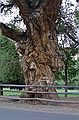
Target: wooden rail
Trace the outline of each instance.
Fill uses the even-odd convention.
[[[1,86],[4,87],[17,87],[18,89],[18,87],[22,88],[29,87],[42,88],[70,88],[79,89],[79,86],[46,86],[40,85],[42,86],[38,85],[20,85],[8,84],[0,84],[0,88]]]
[[[64,89],[67,88],[67,89],[71,88],[75,89],[79,89],[79,86],[47,86],[33,85],[19,85],[5,84],[0,84],[0,93],[3,92],[25,92],[29,94],[29,93],[34,94],[68,94],[79,95],[79,92],[46,92],[32,91],[25,91],[24,88],[30,88],[28,87],[33,88],[60,88]],[[47,102],[62,103],[66,103],[75,104],[79,104],[79,101],[74,101],[60,100],[45,99],[41,98],[21,98],[17,97],[16,99],[16,97],[8,96],[4,96],[0,94],[0,98],[10,99],[17,100],[31,100],[42,101]],[[23,90],[16,90],[18,89],[14,90],[4,90],[1,88],[5,88],[3,87],[7,87],[11,88],[9,87],[23,88]]]

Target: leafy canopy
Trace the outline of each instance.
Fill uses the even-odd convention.
[[[21,72],[19,64],[19,59],[16,49],[15,51],[15,46],[13,42],[4,36],[0,36],[0,83],[5,83],[20,84],[24,84],[24,79]]]

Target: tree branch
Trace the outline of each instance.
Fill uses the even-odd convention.
[[[46,10],[47,16],[47,17],[50,21],[55,22],[57,20],[60,9],[62,1],[63,0],[45,0],[45,4],[44,9]]]
[[[1,14],[3,12],[4,8],[11,7],[13,7],[14,3],[15,5],[15,0],[11,0],[13,1],[11,3],[6,5],[3,3],[1,3],[0,7],[2,7],[1,10]]]
[[[69,34],[69,32],[66,32],[67,36],[71,39],[72,39],[72,41],[76,43],[78,46],[79,44],[79,42],[74,39],[72,35]]]
[[[13,40],[14,41],[19,42],[23,36],[21,37],[20,33],[19,33],[12,29],[8,27],[4,24],[0,22],[0,28],[2,32],[2,35],[4,35],[9,38]]]
[[[42,14],[44,22],[45,20],[46,19],[50,24],[50,25],[52,29],[53,25],[57,18],[60,8],[62,0],[45,0],[43,1],[44,3],[42,7],[43,13]],[[30,10],[29,5],[31,3],[27,2],[29,0],[11,0],[15,2],[11,5],[13,6],[15,4],[16,4],[20,11],[20,14],[23,19],[25,24],[26,24],[28,31],[29,29],[29,34],[31,34],[31,28],[30,21],[32,20],[31,15],[29,10],[29,8]],[[18,41],[22,38],[21,37],[17,32],[10,28],[9,28],[5,25],[1,23],[0,22],[0,26],[2,30],[2,34],[16,41]],[[41,4],[40,2],[39,4]],[[39,19],[41,19],[40,17]]]
[[[30,14],[29,7],[29,3],[27,3],[27,0],[15,0],[15,2],[20,11],[19,12],[24,21],[24,22],[26,25],[30,33]]]

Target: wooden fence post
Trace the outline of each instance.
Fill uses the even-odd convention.
[[[3,88],[4,87],[0,86],[0,95],[3,95]]]

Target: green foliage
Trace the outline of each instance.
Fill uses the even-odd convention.
[[[60,20],[57,26],[57,30],[60,34],[61,33],[64,31],[65,31],[66,27],[65,29],[64,21]]]
[[[76,74],[73,78],[72,80],[74,81],[76,85],[79,85],[79,57],[76,62],[76,67],[75,65],[76,70]]]
[[[78,76],[79,72],[79,59],[77,60],[75,60],[74,56],[78,53],[78,49],[73,47],[72,45],[70,48],[65,48],[64,53],[65,51],[66,59],[64,62],[65,65],[67,70],[67,75],[68,85],[78,85],[79,83],[79,74]],[[61,84],[59,85],[63,84],[62,85],[64,84],[66,79],[64,78],[66,78],[65,73],[65,69],[66,68],[62,69],[56,73],[55,80],[56,78],[55,84]],[[61,82],[58,82],[59,81]]]
[[[79,84],[78,80],[79,76],[78,63],[79,60],[75,60],[74,57],[78,52],[78,51],[77,47],[74,47],[79,45],[76,45],[76,43],[72,41],[72,38],[77,41],[79,36],[78,36],[77,32],[79,25],[79,11],[72,8],[75,8],[73,4],[72,5],[71,1],[67,0],[68,1],[65,1],[64,5],[61,6],[61,8],[58,21],[57,30],[59,34],[59,36],[61,39],[59,43],[59,49],[60,51],[64,51],[64,52],[66,56],[66,60],[64,61],[65,67],[66,68],[62,69],[58,72],[57,73],[55,79],[55,84],[59,85],[67,83],[66,82],[67,79],[68,84],[71,85],[77,85]],[[67,33],[68,33],[73,37],[71,38],[69,37]],[[75,18],[75,23],[74,21]]]
[[[75,20],[74,20],[77,27],[78,29],[79,27],[79,11],[76,11],[75,16]]]
[[[20,69],[19,62],[19,58],[17,52],[16,52],[14,43],[10,40],[7,40],[9,39],[3,36],[0,36],[0,83],[7,83],[11,84],[9,83],[16,84],[24,84],[24,80]]]

